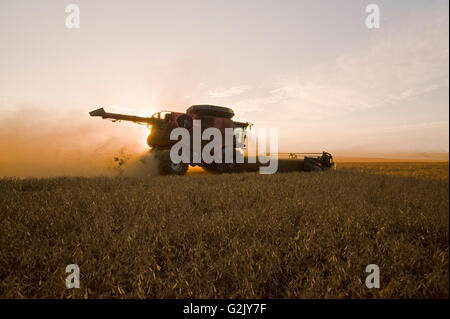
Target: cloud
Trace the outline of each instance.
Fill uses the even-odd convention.
[[[208,93],[211,97],[215,98],[219,98],[228,97],[239,95],[251,88],[247,85],[241,85],[239,86],[235,86],[228,88],[221,88],[209,91]]]
[[[407,102],[419,96],[441,88],[448,88],[449,64],[448,37],[448,12],[441,11],[424,14],[420,18],[415,16],[394,25],[387,24],[377,31],[368,31],[368,36],[372,36],[367,47],[335,57],[334,61],[313,67],[300,73],[281,75],[266,89],[266,93],[253,96],[246,94],[247,98],[235,104],[242,112],[265,111],[278,111],[281,117],[286,113],[286,118],[294,116],[306,120],[318,120],[364,109],[388,107]],[[376,32],[373,36],[370,32]]]

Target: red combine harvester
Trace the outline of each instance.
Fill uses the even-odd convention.
[[[160,174],[165,175],[174,174],[185,175],[189,165],[194,166],[200,166],[208,170],[220,173],[229,172],[255,171],[259,169],[260,163],[251,163],[248,157],[244,157],[244,164],[236,161],[237,153],[244,154],[247,131],[251,124],[247,122],[238,122],[232,120],[234,113],[232,109],[225,107],[210,105],[193,105],[187,109],[185,113],[162,111],[156,113],[150,117],[144,117],[107,112],[102,108],[89,112],[90,116],[96,116],[114,121],[129,121],[140,124],[151,126],[151,132],[147,139],[147,143],[151,149],[150,151],[159,161],[158,165]],[[173,163],[170,157],[170,149],[178,141],[169,139],[173,128],[185,128],[192,134],[194,120],[201,120],[201,133],[208,128],[217,128],[221,133],[223,141],[221,145],[225,145],[225,128],[233,128],[233,163],[219,162],[207,163],[203,162],[195,163],[191,159],[190,163]],[[290,171],[321,171],[335,167],[332,155],[326,152],[321,153],[279,153],[278,172]],[[209,141],[203,141],[201,143],[201,150]]]

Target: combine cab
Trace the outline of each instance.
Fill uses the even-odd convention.
[[[210,171],[221,173],[240,172],[244,170],[251,171],[259,169],[259,164],[250,164],[248,158],[244,158],[244,163],[239,163],[235,160],[231,163],[206,163],[202,162],[196,163],[192,160],[188,163],[173,163],[170,157],[170,148],[179,141],[169,139],[173,128],[185,128],[192,134],[194,120],[201,120],[201,133],[208,128],[217,128],[222,136],[222,145],[225,145],[225,129],[233,129],[233,159],[236,159],[236,153],[244,154],[245,140],[250,123],[233,121],[234,113],[232,109],[225,107],[210,105],[193,105],[187,109],[185,113],[165,111],[158,112],[150,117],[144,117],[107,112],[102,108],[90,112],[91,116],[118,121],[129,121],[140,124],[151,126],[151,132],[147,139],[147,143],[155,157],[159,162],[158,167],[161,175],[167,175],[171,174],[184,175],[188,169],[189,165],[196,166],[201,166]],[[309,154],[302,159],[296,159],[301,153],[289,153],[288,159],[281,159],[286,153],[279,153],[279,162],[289,161],[287,165],[279,165],[279,171],[288,171],[283,166],[292,168],[298,171],[321,171],[335,167],[331,154],[324,152],[320,154]],[[210,141],[201,141],[201,150],[206,144]],[[192,148],[190,154],[193,154]]]

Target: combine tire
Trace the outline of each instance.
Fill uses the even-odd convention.
[[[231,173],[235,172],[236,168],[236,164],[234,163],[218,163],[220,164],[216,164],[217,171],[220,173]]]
[[[231,163],[226,163],[225,160],[226,160],[225,156],[226,150],[223,150],[223,154],[222,163],[218,163],[214,165],[216,169],[219,173],[239,173],[243,171],[244,169],[244,163],[237,163],[237,159],[238,157],[237,152],[241,152],[237,149],[233,149],[233,162]]]
[[[181,163],[173,163],[171,159],[170,158],[170,152],[164,152],[159,158],[159,171],[160,175],[185,175],[188,169],[188,164],[180,162]]]

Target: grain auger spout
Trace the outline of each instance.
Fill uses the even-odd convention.
[[[104,119],[110,119],[114,121],[128,121],[136,123],[153,125],[158,120],[157,118],[149,117],[143,117],[131,115],[122,114],[116,113],[111,113],[107,112],[102,108],[100,108],[93,111],[89,112],[90,116],[96,117],[101,117]]]

